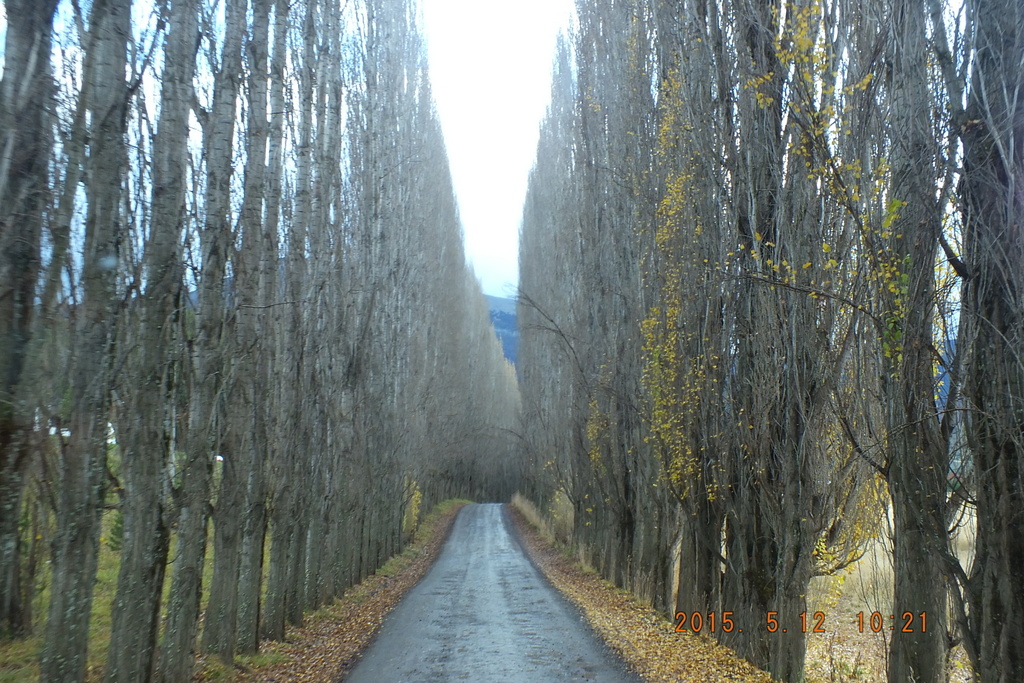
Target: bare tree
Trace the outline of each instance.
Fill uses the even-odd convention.
[[[23,383],[26,358],[29,353],[35,312],[34,299],[40,265],[40,243],[43,227],[43,212],[48,194],[46,165],[51,153],[50,113],[53,94],[50,57],[55,0],[40,2],[6,2],[7,22],[4,68],[0,88],[0,207],[0,322],[0,502],[0,638],[26,634],[32,629],[26,618],[30,613],[21,584],[21,543],[18,526],[29,456],[33,414]]]
[[[960,123],[964,149],[964,172],[960,191],[963,205],[965,260],[969,275],[964,298],[964,314],[969,331],[970,348],[965,393],[969,410],[967,434],[978,482],[976,560],[965,589],[970,610],[969,651],[975,652],[974,663],[980,681],[1002,683],[1024,677],[1024,579],[1021,572],[1024,542],[1019,532],[1024,492],[1024,461],[1021,456],[1022,400],[1024,396],[1024,368],[1020,356],[1024,332],[1021,286],[1024,240],[1021,231],[1022,202],[1021,173],[1024,168],[1024,92],[1020,57],[1024,52],[1024,11],[1018,2],[978,3],[967,3],[973,33],[973,64],[965,120]]]
[[[182,240],[187,216],[186,209],[189,120],[198,43],[198,13],[195,1],[174,2],[168,17],[160,95],[160,116],[153,144],[151,213],[142,258],[142,269],[125,323],[126,376],[122,376],[119,389],[125,400],[118,425],[125,496],[122,503],[125,542],[122,552],[113,615],[112,641],[117,652],[106,675],[111,680],[142,680],[154,677],[162,589],[171,530],[166,498],[167,477],[174,446],[171,423],[173,390],[179,378],[173,359],[184,301],[183,292]],[[171,626],[164,661],[175,662],[175,628]],[[181,680],[173,671],[162,674],[165,680]],[[178,518],[179,528],[188,519]],[[172,600],[170,613],[177,612]]]
[[[90,18],[83,91],[92,124],[89,134],[89,164],[85,172],[89,189],[80,303],[75,319],[75,353],[71,362],[71,410],[69,443],[62,449],[59,486],[61,494],[57,515],[58,533],[54,544],[51,595],[40,669],[42,679],[80,681],[85,677],[89,617],[99,550],[100,520],[106,487],[107,435],[109,422],[112,352],[118,309],[116,286],[122,234],[121,191],[125,169],[125,130],[129,93],[125,76],[131,2],[112,2],[95,8]]]
[[[3,177],[23,200],[24,250],[4,251],[4,309],[12,324],[2,347],[10,381],[4,385],[4,626],[31,618],[18,604],[20,570],[33,576],[44,544],[33,539],[23,563],[16,520],[31,517],[33,531],[46,528],[37,496],[58,507],[53,560],[54,584],[42,669],[47,680],[82,680],[103,511],[124,524],[118,581],[106,673],[107,680],[185,680],[191,675],[200,623],[204,623],[202,648],[225,659],[258,650],[260,633],[274,638],[400,551],[418,520],[420,506],[450,496],[505,499],[519,486],[513,435],[520,402],[514,373],[503,357],[478,283],[465,262],[458,213],[413,3],[262,0],[229,0],[219,24],[216,2],[159,3],[147,23],[136,23],[129,2],[93,3],[87,29],[75,6],[61,45],[83,48],[81,87],[73,59],[63,63],[69,77],[55,83],[68,130],[58,149],[50,145],[49,33],[54,3],[35,4],[23,27],[7,69],[30,60],[38,90],[5,73],[3,95],[23,97],[26,109],[3,106],[2,117],[36,112],[40,127],[16,127]],[[207,615],[200,614],[211,517],[215,558]],[[60,445],[57,478],[45,459],[26,469],[29,442],[44,454]],[[53,241],[52,258],[42,272],[39,252],[47,226]],[[75,329],[65,340],[58,304],[66,301]],[[45,381],[34,396],[20,392],[28,373]],[[172,574],[165,621],[160,610],[169,562]],[[48,227],[44,207],[49,195],[58,197]],[[17,237],[5,212],[3,243]],[[69,430],[47,439],[49,425]],[[27,329],[44,343],[30,346]],[[27,490],[24,473],[37,477]]]
[[[887,351],[882,381],[888,407],[891,453],[887,467],[894,518],[895,615],[927,613],[928,629],[892,637],[889,667],[889,681],[945,681],[948,642],[944,550],[946,546],[945,506],[948,447],[936,407],[935,369],[936,258],[942,227],[942,206],[936,192],[945,170],[939,147],[942,131],[933,129],[932,120],[940,120],[928,70],[926,11],[923,3],[908,2],[894,5],[887,62],[893,65],[888,85],[893,186],[890,203],[897,212],[891,222],[892,240],[880,232],[866,237],[867,246],[884,246],[891,261],[898,261],[897,271],[883,278],[877,295],[885,311],[885,328],[881,331]]]

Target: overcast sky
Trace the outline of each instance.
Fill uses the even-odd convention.
[[[422,0],[433,90],[444,133],[464,229],[467,254],[487,294],[511,297],[517,280],[518,233],[527,178],[534,159],[539,123],[549,101],[551,68],[557,34],[569,22],[572,0]]]

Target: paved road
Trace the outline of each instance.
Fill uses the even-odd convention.
[[[444,548],[433,567],[388,616],[379,635],[346,680],[351,683],[434,683],[457,681],[516,683],[541,683],[569,681],[639,682],[591,631],[574,608],[538,572],[525,555],[503,505],[468,505],[460,511]]]

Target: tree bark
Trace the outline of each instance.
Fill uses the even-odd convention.
[[[893,225],[892,255],[901,262],[895,289],[904,299],[895,299],[885,278],[879,295],[892,326],[882,331],[889,349],[889,362],[883,364],[892,451],[887,473],[893,509],[894,555],[894,616],[927,614],[927,629],[904,633],[895,630],[890,642],[889,683],[941,683],[945,680],[948,645],[946,572],[944,558],[946,544],[945,505],[948,464],[947,446],[940,437],[932,351],[936,302],[935,263],[942,218],[935,194],[939,179],[937,134],[932,128],[933,96],[929,91],[925,6],[919,0],[901,0],[896,5],[888,58],[892,66],[890,101],[893,178],[892,197],[905,203]]]
[[[122,447],[122,470],[125,493],[123,504],[125,538],[112,617],[111,644],[107,673],[107,681],[154,680],[160,609],[170,533],[164,499],[169,465],[175,446],[169,425],[178,365],[173,361],[182,297],[181,237],[186,220],[185,213],[189,117],[198,38],[198,9],[194,0],[173,3],[167,27],[162,78],[160,117],[153,143],[151,222],[143,257],[145,284],[143,293],[133,301],[132,344],[127,350],[126,373],[122,390],[127,400],[118,440]]]
[[[90,43],[86,52],[85,87],[92,126],[89,132],[88,204],[82,283],[83,295],[75,323],[75,345],[77,352],[72,361],[70,437],[61,457],[60,503],[57,512],[57,536],[53,545],[53,577],[44,645],[41,654],[40,673],[43,680],[80,681],[85,678],[90,614],[99,547],[100,521],[104,499],[114,331],[117,314],[116,281],[121,235],[120,199],[125,167],[125,132],[128,92],[124,78],[131,2],[112,2],[96,7],[90,19]]]
[[[29,633],[32,625],[24,620],[30,605],[24,604],[20,581],[22,565],[19,529],[33,415],[22,383],[35,312],[34,301],[40,263],[40,243],[47,186],[47,167],[52,147],[49,125],[52,106],[51,37],[56,0],[8,0],[4,72],[0,85],[0,278],[0,640]]]
[[[1024,7],[1017,1],[967,3],[968,13],[975,26],[974,62],[966,118],[961,127],[964,150],[964,173],[961,188],[964,215],[966,264],[971,277],[966,287],[964,313],[972,329],[972,345],[965,393],[969,403],[968,437],[978,482],[976,556],[967,591],[970,608],[969,622],[977,655],[974,665],[983,683],[1008,683],[1024,679],[1024,514],[1021,498],[1024,493],[1024,367],[1019,354],[1024,345],[1024,92],[1024,69],[1020,68],[1024,45]]]

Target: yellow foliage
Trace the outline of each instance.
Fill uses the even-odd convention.
[[[405,484],[405,488],[407,493],[407,501],[403,525],[404,532],[408,535],[414,534],[419,525],[420,517],[420,510],[422,499],[422,495],[417,482],[407,477]]]
[[[592,398],[589,405],[590,412],[586,425],[586,431],[588,442],[588,455],[595,468],[600,469],[602,465],[601,448],[603,440],[609,430],[609,421],[607,416],[601,411],[596,398]]]
[[[654,241],[659,256],[655,273],[645,273],[645,282],[655,290],[659,305],[653,305],[640,325],[643,365],[641,378],[647,401],[645,417],[649,430],[646,440],[665,468],[664,472],[678,495],[685,497],[693,493],[691,483],[698,471],[697,447],[693,436],[703,395],[707,394],[706,365],[715,363],[715,359],[686,357],[684,350],[693,338],[681,328],[685,301],[682,287],[684,271],[697,263],[708,264],[708,258],[698,259],[692,241],[702,235],[702,226],[691,206],[691,189],[695,174],[686,167],[669,170],[655,216]],[[675,107],[679,86],[678,78],[672,73],[663,84],[666,95],[661,99],[664,109],[656,153],[657,158],[668,158],[668,152],[677,145]],[[717,494],[714,485],[706,484],[701,492],[709,497]]]

